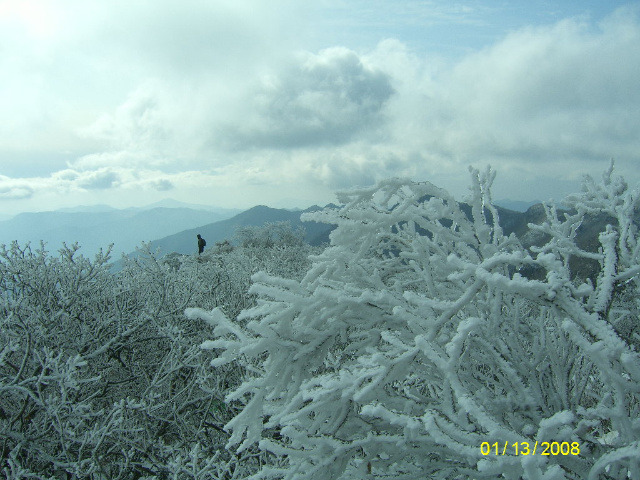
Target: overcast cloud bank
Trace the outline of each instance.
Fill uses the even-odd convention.
[[[491,164],[499,171],[494,194],[521,200],[561,196],[575,189],[582,174],[598,174],[613,156],[617,171],[637,183],[637,154],[640,141],[640,90],[636,87],[640,69],[639,4],[620,7],[602,20],[578,17],[512,31],[493,44],[450,61],[395,38],[385,38],[366,50],[337,44],[310,51],[302,44],[315,19],[290,2],[265,7],[258,2],[166,3],[159,9],[149,2],[91,9],[75,2],[32,2],[0,9],[0,40],[11,47],[0,53],[0,66],[6,74],[0,81],[0,211],[38,210],[80,203],[107,203],[122,207],[163,198],[167,191],[181,200],[243,208],[259,203],[290,207],[331,201],[334,189],[371,183],[383,177],[398,176],[427,179],[461,196],[465,193],[466,166]]]

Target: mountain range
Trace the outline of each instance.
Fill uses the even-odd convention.
[[[188,254],[197,252],[196,234],[201,234],[207,241],[207,250],[222,240],[232,240],[238,227],[247,226],[261,226],[269,222],[290,222],[293,228],[302,227],[306,230],[305,241],[312,245],[327,244],[333,225],[299,221],[301,213],[318,210],[324,207],[313,206],[303,210],[276,209],[261,205],[243,211],[219,209],[207,206],[186,204],[172,200],[166,200],[146,207],[120,210],[104,205],[84,206],[50,212],[22,213],[8,220],[0,221],[0,244],[7,244],[16,239],[22,244],[29,242],[37,245],[41,239],[47,242],[47,248],[52,251],[57,250],[63,241],[68,243],[79,242],[83,255],[91,256],[109,244],[114,243],[112,257],[115,261],[123,254],[135,254],[135,248],[143,241],[149,241],[152,251],[158,250],[162,256],[169,253]],[[526,248],[541,244],[547,239],[528,227],[529,223],[540,223],[545,220],[544,207],[540,203],[530,206],[524,211],[516,211],[515,208],[523,208],[524,204],[513,205],[514,209],[496,206],[505,235],[514,233]],[[591,251],[598,251],[598,234],[605,229],[605,224],[616,222],[612,218],[602,215],[586,218],[577,232],[576,241],[581,248]],[[597,265],[584,260],[573,259],[572,271],[585,277],[595,270]],[[470,216],[470,207],[462,203],[461,208]]]
[[[301,226],[306,230],[305,241],[312,245],[320,245],[329,243],[329,234],[336,226],[311,222],[300,222],[300,213],[321,209],[322,207],[314,206],[302,211],[295,211],[276,209],[265,206],[256,206],[231,218],[183,231],[151,242],[152,251],[159,250],[161,255],[173,252],[181,254],[195,253],[197,249],[196,235],[201,234],[207,241],[207,248],[213,247],[216,242],[233,238],[235,231],[239,226],[252,225],[263,225],[268,222],[289,221],[294,228]],[[548,236],[530,229],[529,224],[540,224],[546,220],[545,210],[541,202],[530,206],[523,212],[496,206],[499,217],[499,222],[505,235],[513,234],[518,237],[525,248],[529,249],[533,246],[541,246],[549,240]],[[607,224],[615,224],[615,219],[604,215],[586,216],[577,231],[576,242],[580,248],[596,253],[599,246],[598,234],[605,230]],[[569,264],[573,273],[582,277],[593,277],[599,268],[596,261],[573,257]],[[544,272],[521,271],[532,279],[544,274]],[[471,217],[471,206],[462,203],[461,208],[467,216]],[[492,222],[490,213],[487,209],[486,214],[488,221]],[[567,211],[559,209],[557,214],[561,216]],[[640,218],[635,218],[636,223],[640,225]],[[326,207],[337,208],[334,204]]]
[[[238,227],[247,226],[261,226],[267,223],[284,222],[289,222],[293,228],[303,227],[305,231],[305,241],[312,245],[319,245],[329,242],[329,234],[334,227],[330,225],[313,222],[303,222],[299,219],[302,213],[320,210],[323,207],[313,206],[303,210],[295,210],[277,209],[259,205],[243,212],[231,218],[189,229],[151,242],[152,251],[159,249],[161,254],[174,252],[182,254],[197,253],[197,246],[196,235],[200,234],[207,242],[207,248],[213,247],[216,242],[232,239]]]
[[[171,200],[167,200],[139,208],[117,209],[104,205],[82,206],[46,212],[21,213],[7,220],[0,221],[0,244],[9,244],[16,239],[22,246],[28,242],[37,246],[41,240],[45,241],[47,249],[55,251],[65,242],[69,244],[76,242],[81,246],[80,252],[86,256],[93,256],[100,248],[104,248],[113,243],[113,258],[132,251],[143,241],[150,241],[201,225],[208,224],[231,217],[241,210],[219,209],[204,206],[185,204]]]
[[[496,200],[492,203],[495,205],[510,210],[523,213],[527,211],[530,206],[541,203],[539,200],[529,201],[523,201],[507,199],[502,199],[500,200]]]

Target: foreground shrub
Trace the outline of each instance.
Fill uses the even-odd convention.
[[[215,351],[214,367],[240,363],[248,374],[240,386],[226,395],[226,402],[238,402],[243,406],[225,428],[232,433],[227,446],[240,453],[256,447],[280,457],[280,464],[266,464],[252,478],[318,479],[399,478],[640,479],[640,358],[632,343],[637,341],[640,252],[637,223],[640,195],[609,170],[599,185],[587,176],[582,192],[566,200],[573,213],[559,215],[553,205],[545,206],[546,222],[528,226],[547,235],[546,243],[527,252],[515,236],[504,236],[490,194],[494,173],[473,171],[469,209],[463,208],[445,191],[429,184],[394,179],[340,195],[343,208],[305,215],[306,219],[337,224],[329,248],[315,258],[301,283],[262,273],[256,274],[250,292],[258,297],[257,306],[244,310],[234,322],[218,310],[186,309],[187,318],[204,320],[215,328],[213,338],[202,346]],[[598,251],[586,251],[576,246],[575,237],[585,216],[602,213],[615,219],[600,232]],[[598,262],[596,281],[578,279],[568,268],[571,258]],[[545,441],[568,447],[568,455],[542,455]],[[535,279],[518,272],[537,271]]]
[[[260,267],[282,275],[297,262],[306,261],[306,246],[286,249],[236,249],[223,255],[173,258],[173,262],[162,261],[144,245],[136,259],[127,260],[117,274],[110,273],[109,252],[100,252],[93,261],[80,255],[78,245],[65,246],[54,256],[41,245],[36,249],[15,243],[0,249],[0,476],[7,478],[70,478],[123,479],[139,478],[214,479],[245,478],[269,457],[255,448],[239,455],[224,449],[229,436],[222,428],[237,412],[238,405],[224,400],[227,392],[241,383],[244,373],[237,364],[211,369],[199,344],[213,330],[204,323],[185,321],[182,311],[194,304],[220,308],[232,316],[253,305],[253,297],[247,294],[251,275]]]

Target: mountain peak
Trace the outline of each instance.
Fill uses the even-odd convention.
[[[157,208],[187,208],[193,210],[202,210],[206,211],[223,210],[212,206],[200,204],[195,204],[184,202],[170,198],[165,198],[159,201],[140,207],[135,208],[141,210],[147,210]]]
[[[110,212],[118,209],[105,204],[95,204],[93,205],[81,205],[73,207],[66,207],[55,210],[55,212],[68,213],[101,213]]]

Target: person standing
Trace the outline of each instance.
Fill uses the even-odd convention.
[[[206,247],[206,242],[204,238],[202,238],[200,234],[197,234],[198,248],[198,252],[199,256],[204,250],[205,245]]]

